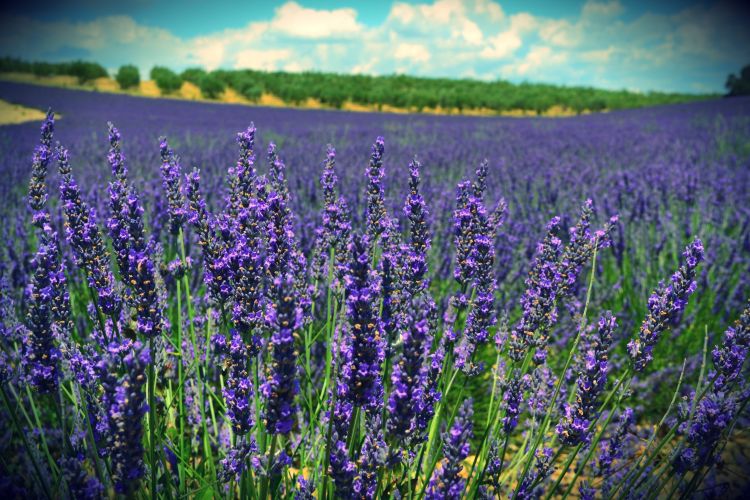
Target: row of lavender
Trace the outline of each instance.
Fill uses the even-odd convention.
[[[586,202],[564,238],[563,221],[553,216],[536,248],[510,243],[505,200],[488,201],[492,176],[486,163],[450,197],[423,188],[420,161],[409,163],[409,195],[397,212],[384,198],[382,139],[373,145],[362,202],[338,186],[335,151],[330,148],[322,169],[321,215],[309,215],[315,203],[301,203],[297,194],[316,192],[290,183],[276,148],[269,147],[267,176],[256,173],[253,127],[239,135],[240,154],[224,188],[202,186],[197,171],[182,177],[180,162],[164,140],[161,145],[161,211],[148,202],[126,166],[117,129],[110,128],[111,187],[97,211],[75,182],[66,149],[52,147],[52,122],[47,120],[36,152],[29,196],[34,221],[28,244],[37,250],[27,267],[12,263],[13,279],[27,283],[26,289],[7,287],[4,397],[16,434],[9,439],[23,458],[7,471],[24,476],[44,494],[100,495],[110,486],[123,493],[195,494],[199,490],[264,497],[270,494],[360,496],[393,494],[438,497],[554,494],[577,488],[584,494],[618,495],[637,488],[652,494],[656,486],[686,493],[698,488],[747,400],[742,369],[749,336],[747,311],[712,351],[713,371],[703,358],[700,380],[691,380],[684,409],[666,421],[666,436],[647,436],[646,452],[627,460],[627,449],[636,450],[631,390],[642,383],[661,333],[678,323],[698,282],[704,246],[697,239],[688,246],[672,279],[652,293],[641,329],[618,326],[612,314],[602,311],[597,326],[585,322],[609,297],[599,290],[609,274],[591,273],[587,288],[578,277],[588,264],[634,265],[630,258],[608,256],[626,234],[616,217],[592,231],[593,204]],[[58,163],[60,203],[48,202],[47,165]],[[429,214],[424,201],[451,204],[448,222]],[[614,339],[627,338],[628,357],[607,361]],[[732,237],[726,206],[715,237]],[[732,267],[746,262],[747,255],[736,241]],[[522,258],[530,264],[508,263],[506,273],[498,260]],[[311,229],[294,216],[296,212],[319,223]],[[497,286],[527,273],[520,286]],[[711,217],[711,208],[698,204],[701,216]],[[41,429],[33,439],[24,438],[28,428]],[[681,209],[697,205],[688,199],[674,205]],[[742,282],[735,281],[723,294],[743,288]],[[65,243],[56,238],[64,220]],[[508,315],[496,311],[521,304]],[[556,467],[561,473],[555,482],[549,477]],[[477,397],[475,413],[468,392]]]

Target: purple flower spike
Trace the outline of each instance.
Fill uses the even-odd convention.
[[[685,262],[672,277],[669,284],[661,283],[652,294],[648,301],[648,312],[641,326],[638,337],[628,343],[627,348],[636,371],[642,371],[650,362],[653,358],[652,352],[661,335],[677,318],[686,306],[688,298],[696,290],[696,269],[698,264],[704,260],[704,249],[700,239],[695,239],[686,249],[683,254]]]
[[[425,498],[433,500],[460,498],[464,491],[467,482],[459,475],[463,468],[462,463],[468,456],[470,451],[470,441],[473,435],[473,419],[472,399],[467,399],[459,409],[452,427],[443,434],[443,451],[445,459],[442,464],[442,468],[435,470],[426,491]]]
[[[268,348],[270,352],[270,361],[266,366],[266,379],[260,389],[266,401],[264,416],[265,424],[269,434],[288,434],[292,429],[295,420],[297,409],[295,398],[299,391],[299,383],[296,372],[296,355],[294,343],[294,334],[302,325],[302,312],[298,305],[295,294],[293,277],[289,274],[276,279],[273,285],[273,302],[266,313],[266,321],[272,332]]]

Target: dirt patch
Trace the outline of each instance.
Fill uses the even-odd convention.
[[[32,121],[41,122],[46,116],[45,112],[34,108],[30,108],[0,100],[0,125],[18,124]],[[59,119],[61,115],[55,114],[55,118]]]

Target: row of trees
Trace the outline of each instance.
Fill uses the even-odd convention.
[[[79,83],[84,83],[102,77],[107,77],[108,73],[104,67],[96,63],[78,60],[69,62],[56,63],[42,62],[30,62],[15,58],[8,57],[0,58],[0,73],[15,72],[33,74],[40,77],[51,76],[73,76],[78,78]]]
[[[190,82],[198,86],[204,96],[211,99],[219,97],[228,86],[251,101],[257,101],[264,92],[275,95],[287,102],[299,104],[311,97],[338,109],[347,101],[359,104],[418,109],[441,107],[462,110],[483,108],[500,112],[521,109],[541,113],[556,105],[578,112],[630,108],[689,101],[714,97],[709,95],[652,92],[644,93],[604,90],[587,87],[569,87],[556,85],[523,83],[515,84],[505,81],[490,82],[465,79],[427,78],[402,75],[374,76],[311,72],[295,73],[248,70],[219,70],[208,72],[200,68],[189,68],[179,74],[163,66],[155,66],[150,72],[150,77],[165,95],[179,90],[183,82]],[[106,76],[106,70],[97,64],[78,61],[71,63],[30,63],[6,57],[0,61],[0,71],[23,71],[38,74],[74,74],[84,81],[92,78],[88,75]],[[126,89],[138,86],[140,79],[138,68],[126,64],[117,71],[116,78],[122,89]],[[82,67],[89,71],[81,78]]]

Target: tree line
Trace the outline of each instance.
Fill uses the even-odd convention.
[[[690,101],[716,97],[716,95],[655,92],[640,93],[624,90],[606,90],[580,86],[566,86],[536,83],[512,83],[505,81],[483,81],[467,79],[433,78],[393,75],[374,76],[313,72],[293,73],[278,71],[238,70],[221,69],[209,72],[201,68],[190,68],[178,73],[164,66],[154,66],[149,75],[164,94],[174,93],[187,81],[199,87],[205,98],[216,99],[229,87],[250,101],[257,101],[263,93],[270,93],[291,104],[301,104],[311,97],[333,108],[341,108],[345,102],[381,107],[385,105],[420,110],[439,107],[462,110],[475,109],[489,109],[497,112],[523,110],[541,113],[556,105],[576,112],[631,108]],[[96,63],[81,61],[58,63],[32,62],[6,57],[0,59],[0,72],[19,72],[32,73],[38,76],[69,75],[76,76],[81,84],[108,74],[104,67]],[[122,89],[137,87],[140,82],[139,69],[132,65],[123,65],[114,76]]]

